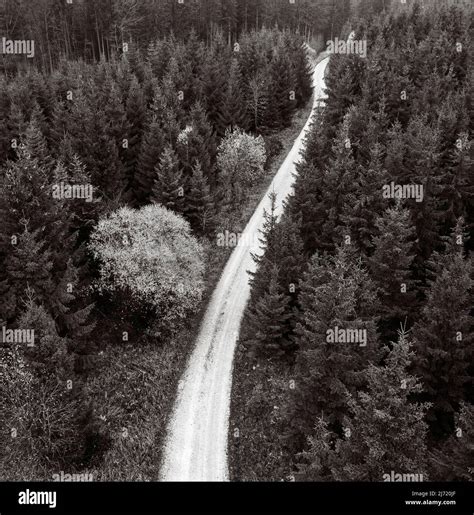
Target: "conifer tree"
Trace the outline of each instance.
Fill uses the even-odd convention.
[[[429,410],[428,417],[432,430],[438,435],[448,433],[454,414],[458,409],[460,402],[466,398],[466,390],[473,379],[469,377],[468,368],[472,360],[472,318],[470,314],[472,303],[472,260],[464,255],[463,247],[465,236],[462,224],[460,220],[446,243],[443,253],[435,253],[432,262],[435,278],[430,281],[426,302],[421,311],[421,317],[413,328],[413,335],[417,345],[416,371],[421,377],[427,395],[423,397],[434,404]]]
[[[469,176],[472,170],[472,164],[471,149],[472,145],[467,132],[459,133],[455,143],[451,149],[446,152],[447,156],[446,163],[444,168],[445,172],[441,184],[440,201],[437,205],[438,211],[440,211],[437,215],[443,225],[441,230],[447,234],[449,230],[456,222],[459,217],[463,217],[468,228],[472,227],[474,223],[472,211],[469,207],[472,198],[474,194],[474,188],[471,180]],[[472,244],[469,240],[468,245]]]
[[[440,184],[442,175],[439,168],[439,142],[440,134],[427,123],[426,115],[413,117],[408,126],[405,135],[407,143],[404,159],[409,172],[405,182],[418,185],[423,187],[423,198],[420,203],[412,199],[408,201],[412,215],[412,221],[417,231],[416,252],[414,266],[416,277],[424,281],[425,269],[424,262],[428,259],[433,250],[437,248],[440,242],[439,233],[439,221],[436,215],[436,202],[441,190]]]
[[[449,437],[439,448],[432,449],[429,455],[430,463],[434,471],[430,476],[433,481],[472,481],[474,478],[474,472],[472,465],[474,458],[474,437],[473,433],[474,421],[474,407],[472,403],[466,402],[461,402],[459,411],[455,416],[454,428]]]
[[[128,141],[128,147],[126,150],[124,159],[126,176],[128,188],[133,188],[135,176],[138,170],[140,148],[144,131],[146,111],[146,104],[143,91],[135,76],[133,76],[128,95],[126,106],[126,112],[128,131],[127,137]]]
[[[302,41],[298,38],[288,37],[286,43],[289,49],[293,75],[295,82],[295,89],[296,107],[300,107],[311,97],[312,91],[312,70],[308,56],[302,45]]]
[[[160,121],[154,116],[145,132],[142,140],[138,164],[138,168],[135,174],[134,189],[134,194],[138,205],[143,205],[149,202],[155,178],[155,168],[159,162],[159,160],[165,146],[164,135]]]
[[[187,191],[185,191],[184,208],[186,218],[190,223],[193,230],[198,234],[203,235],[211,233],[215,225],[215,205],[205,176],[199,161],[196,161],[191,178],[187,182]]]
[[[284,214],[279,222],[270,227],[274,219],[267,215],[264,244],[265,252],[262,256],[255,256],[258,266],[256,273],[252,274],[251,285],[252,283],[251,306],[255,305],[268,289],[268,278],[276,266],[278,272],[277,283],[280,291],[288,297],[287,310],[284,319],[283,330],[286,343],[286,350],[289,355],[294,349],[294,329],[296,316],[294,311],[299,308],[298,299],[300,281],[306,266],[306,258],[303,251],[303,242],[300,235],[300,220],[295,221],[288,215]]]
[[[319,417],[316,424],[315,431],[309,439],[309,449],[301,454],[306,463],[299,466],[299,478],[303,480],[376,481],[387,481],[386,474],[390,479],[392,471],[397,474],[421,474],[421,480],[428,479],[426,463],[427,459],[427,426],[423,419],[428,406],[410,402],[410,396],[421,391],[422,386],[415,377],[408,373],[408,368],[414,356],[405,333],[401,332],[398,341],[388,353],[384,365],[375,365],[371,363],[364,372],[368,389],[357,394],[348,394],[349,412],[343,423],[343,435],[339,436],[330,430],[328,423],[329,417]]]
[[[27,142],[28,148],[28,152],[31,153],[32,157],[37,159],[39,165],[45,167],[48,172],[51,172],[54,162],[48,149],[47,143],[40,129],[40,121],[42,114],[38,105],[36,104],[32,113],[30,121],[23,136],[23,141]]]
[[[281,52],[275,55],[270,65],[270,79],[269,90],[270,94],[269,103],[269,107],[266,112],[264,125],[271,130],[277,130],[286,127],[290,125],[292,112],[297,103],[296,98],[296,85],[292,75],[292,69],[290,63],[284,54]]]
[[[355,242],[365,255],[371,254],[371,238],[376,217],[382,215],[387,206],[387,200],[383,198],[382,191],[383,185],[388,184],[388,178],[387,173],[382,164],[382,158],[383,150],[380,144],[376,143],[371,147],[370,154],[370,163],[366,166],[363,165],[358,168],[358,175],[355,181],[353,190],[349,192],[342,208],[341,220],[345,227],[349,229],[355,240]]]
[[[290,316],[288,311],[289,303],[289,296],[282,292],[278,285],[278,267],[273,267],[270,274],[267,290],[259,299],[256,303],[254,307],[249,310],[248,317],[248,331],[250,338],[246,342],[249,346],[253,355],[269,356],[276,357],[281,356],[285,351],[289,343],[285,338],[285,328],[286,322]]]
[[[224,89],[221,93],[219,104],[219,110],[216,128],[218,136],[223,137],[228,129],[233,130],[236,128],[246,130],[248,126],[247,111],[247,106],[243,90],[241,73],[238,61],[235,58],[231,61],[227,83]]]
[[[65,380],[70,379],[74,376],[73,365],[73,356],[68,351],[67,339],[59,336],[55,323],[53,319],[42,305],[37,303],[32,292],[29,292],[25,302],[25,310],[21,315],[18,322],[19,327],[26,328],[30,328],[34,330],[34,345],[30,346],[25,349],[24,353],[35,373],[42,378],[54,378],[58,380]]]
[[[322,258],[317,255],[313,256],[301,282],[299,301],[301,311],[296,328],[296,342],[298,346],[296,357],[295,386],[288,404],[285,417],[289,425],[288,433],[292,436],[295,447],[302,446],[306,435],[310,433],[313,422],[323,414],[336,429],[347,413],[346,389],[351,393],[365,384],[360,372],[370,359],[376,359],[378,352],[376,321],[376,300],[375,289],[351,245],[339,245],[336,256]],[[358,342],[340,341],[329,338],[341,329],[362,331]]]
[[[0,199],[0,210],[6,222],[6,231],[2,233],[1,252],[4,266],[0,281],[2,291],[6,299],[8,314],[6,318],[12,321],[17,320],[29,286],[36,294],[39,302],[44,305],[55,319],[62,330],[80,330],[74,322],[83,323],[81,310],[85,307],[75,304],[80,270],[78,269],[79,251],[77,244],[77,235],[72,231],[73,213],[68,204],[72,199],[54,198],[53,193],[54,180],[59,177],[56,172],[51,173],[32,156],[29,134],[19,149],[17,160],[10,165],[2,185],[2,195]],[[38,141],[35,131],[33,142]]]
[[[40,301],[49,304],[53,298],[55,287],[53,276],[53,262],[51,251],[45,248],[46,244],[41,239],[41,228],[31,232],[26,226],[24,232],[15,236],[18,240],[15,245],[11,245],[8,253],[4,259],[3,279],[0,283],[0,288],[3,300],[1,319],[13,321],[20,313],[29,288]]]
[[[72,138],[74,151],[80,156],[91,176],[92,183],[109,200],[115,199],[121,195],[125,186],[124,167],[119,152],[118,135],[121,134],[120,141],[122,141],[124,134],[121,129],[111,129],[110,122],[106,118],[104,112],[104,106],[99,106],[100,98],[93,98],[92,93],[88,94],[80,90],[75,93],[69,123],[68,133]],[[111,99],[109,108],[113,110],[117,109],[117,120],[119,124],[123,122],[123,108],[118,107],[117,100]]]
[[[264,220],[259,240],[261,244],[260,249],[258,253],[252,254],[252,258],[256,264],[256,272],[249,272],[251,288],[251,299],[250,304],[254,303],[259,298],[263,295],[265,286],[262,287],[262,277],[265,276],[263,269],[265,266],[265,273],[268,273],[268,267],[266,265],[272,255],[272,249],[270,247],[270,243],[274,240],[273,235],[278,218],[276,211],[276,194],[273,192],[269,194],[270,204],[270,208],[267,212],[265,208],[263,214]]]
[[[265,71],[259,70],[249,81],[247,87],[247,92],[248,100],[247,102],[249,118],[249,127],[251,131],[259,132],[263,129],[266,113],[268,108],[269,100],[267,79]]]
[[[350,114],[348,113],[343,122],[334,141],[332,148],[333,157],[329,159],[327,167],[323,172],[320,194],[321,195],[318,213],[324,219],[319,222],[320,226],[317,244],[321,250],[332,250],[336,240],[340,237],[343,226],[342,216],[345,208],[353,196],[356,189],[356,183],[355,179],[359,174],[359,168],[353,157],[352,146],[349,136],[349,120]]]
[[[202,169],[209,181],[215,181],[214,169],[216,156],[216,145],[212,127],[208,121],[206,113],[200,103],[196,102],[192,107],[190,112],[189,121],[186,127],[178,136],[176,148],[181,165],[186,176],[190,177],[197,160],[200,162]]]
[[[226,58],[227,48],[225,45],[219,52],[215,47],[216,43],[215,39],[205,56],[201,71],[203,86],[203,100],[209,120],[214,129],[217,130],[220,120],[220,102],[215,100],[226,90],[227,75],[227,70],[228,62]],[[217,135],[221,136],[225,135],[225,126],[222,132]]]
[[[372,241],[374,249],[373,253],[369,260],[369,266],[371,277],[377,287],[378,297],[380,304],[381,328],[385,338],[391,338],[400,325],[406,322],[407,317],[410,317],[409,324],[410,325],[412,314],[416,307],[416,286],[411,276],[410,267],[414,259],[413,246],[415,231],[410,221],[410,212],[399,203],[393,208],[389,208],[375,220],[375,231]]]
[[[184,187],[182,170],[179,163],[176,153],[170,146],[167,146],[160,157],[158,165],[155,168],[155,179],[151,197],[152,202],[158,203],[171,210],[177,213],[182,213],[184,209]]]

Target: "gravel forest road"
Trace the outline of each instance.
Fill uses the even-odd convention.
[[[259,253],[258,237],[264,221],[264,209],[269,210],[270,200],[268,195],[273,191],[277,194],[277,214],[281,214],[283,201],[292,190],[296,163],[304,146],[304,138],[311,121],[310,116],[288,155],[275,176],[264,197],[256,208],[240,239],[246,244],[235,247],[224,269],[205,313],[194,349],[180,383],[166,438],[160,476],[161,481],[228,481],[227,449],[233,357],[242,317],[250,292],[248,270],[255,270],[255,265],[250,253]],[[320,99],[324,99],[324,74],[328,57],[315,66],[313,77],[314,97],[313,113]]]

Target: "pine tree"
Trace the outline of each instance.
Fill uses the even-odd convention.
[[[234,130],[236,128],[240,128],[244,130],[248,129],[247,106],[243,90],[241,72],[237,59],[232,59],[228,76],[228,80],[226,85],[220,96],[219,105],[219,111],[216,128],[218,136],[223,137],[228,129]]]
[[[154,182],[155,174],[155,168],[159,162],[159,160],[165,146],[163,130],[161,124],[155,116],[151,122],[143,137],[139,157],[138,168],[135,174],[134,193],[138,205],[143,205],[149,202]]]
[[[80,250],[77,245],[77,236],[73,231],[73,212],[69,205],[71,200],[53,197],[54,182],[58,175],[57,168],[50,174],[45,166],[39,164],[37,159],[32,156],[30,139],[28,138],[20,147],[17,160],[9,165],[2,187],[2,195],[0,199],[0,210],[5,221],[6,230],[2,234],[0,252],[4,265],[0,278],[0,287],[5,298],[8,314],[6,318],[12,321],[17,320],[28,286],[36,294],[40,303],[44,305],[55,319],[62,330],[79,331],[75,321],[79,323],[82,319],[80,312],[84,307],[76,303],[76,292],[80,273],[79,265]]]
[[[388,208],[383,215],[378,217],[375,221],[376,231],[372,240],[374,251],[369,260],[369,266],[371,277],[377,286],[378,296],[380,304],[381,326],[382,334],[387,338],[392,338],[401,323],[406,323],[407,317],[410,317],[409,323],[411,327],[411,317],[416,308],[416,302],[415,298],[416,290],[414,282],[411,277],[410,268],[414,258],[413,243],[415,236],[415,231],[410,221],[410,211],[402,207],[400,202],[393,208]]]
[[[67,185],[82,185],[91,187],[92,200],[86,199],[76,199],[67,203],[63,202],[64,210],[70,214],[69,226],[71,233],[76,233],[78,241],[81,243],[87,239],[87,236],[92,226],[97,220],[101,212],[106,208],[105,203],[100,202],[100,194],[92,186],[90,176],[80,158],[73,151],[67,139],[64,139],[62,143],[60,152],[61,156],[54,169],[52,175],[53,182],[57,185],[63,183]]]
[[[214,47],[217,42],[213,41],[213,46],[207,52],[201,71],[203,86],[203,100],[209,120],[214,129],[217,130],[220,120],[220,102],[215,100],[225,91],[227,85],[227,74],[228,62],[226,58],[228,51],[226,45],[218,51]],[[225,135],[225,126],[224,131],[219,136]]]
[[[295,221],[285,213],[277,224],[273,213],[275,208],[272,202],[272,212],[266,215],[266,224],[264,231],[263,249],[265,250],[263,256],[253,256],[258,265],[256,273],[252,274],[251,284],[252,288],[250,305],[254,306],[260,298],[267,291],[268,277],[272,274],[272,270],[277,266],[278,274],[278,288],[288,299],[288,307],[283,330],[286,343],[286,350],[289,356],[294,349],[294,342],[295,311],[299,306],[298,302],[299,286],[300,280],[306,266],[306,258],[303,251],[303,244],[300,234],[300,220]]]
[[[289,296],[282,292],[278,285],[278,267],[273,267],[270,274],[267,290],[264,294],[249,311],[248,316],[248,330],[250,337],[246,343],[249,345],[252,355],[256,355],[277,357],[283,355],[289,343],[285,338],[285,325],[290,315],[288,312]]]
[[[295,82],[295,89],[296,107],[300,107],[306,103],[311,96],[312,92],[312,69],[306,51],[302,45],[302,41],[298,38],[288,37],[286,43],[289,49],[293,75]]]
[[[53,276],[53,261],[51,251],[46,248],[46,243],[41,240],[41,228],[31,232],[26,226],[24,232],[16,236],[18,240],[15,245],[10,245],[10,249],[4,260],[3,279],[0,283],[0,288],[3,300],[1,319],[14,321],[19,315],[29,289],[35,294],[39,301],[49,305],[53,299],[55,288]]]
[[[48,149],[46,140],[43,135],[40,128],[40,121],[42,114],[38,105],[35,105],[30,121],[25,131],[23,138],[28,147],[28,151],[32,156],[33,158],[37,159],[39,165],[46,168],[47,172],[51,172],[54,165],[54,162]]]
[[[261,244],[260,249],[258,253],[252,254],[252,258],[256,264],[256,272],[249,272],[251,289],[251,305],[257,301],[264,293],[268,268],[267,264],[271,258],[273,249],[269,247],[271,241],[274,241],[273,235],[278,218],[276,211],[276,193],[273,192],[269,194],[270,204],[270,208],[267,212],[265,208],[263,214],[264,220],[259,240]],[[263,270],[265,266],[265,274]]]
[[[383,150],[380,144],[376,143],[371,146],[370,153],[370,163],[366,166],[360,166],[358,169],[358,175],[354,182],[354,186],[353,190],[349,192],[342,208],[341,220],[345,227],[349,229],[354,238],[357,245],[365,255],[371,254],[371,238],[376,217],[382,215],[386,207],[386,200],[382,195],[382,189],[383,185],[388,183],[388,178],[387,173],[382,164],[382,156]]]
[[[120,142],[124,136],[121,129],[112,129],[104,111],[104,106],[99,105],[100,97],[92,98],[92,93],[88,94],[80,90],[75,93],[69,121],[68,133],[72,140],[74,150],[81,158],[90,174],[93,185],[109,200],[115,199],[121,195],[125,186],[124,167],[119,152],[118,138],[120,133]],[[111,99],[109,107],[113,112],[117,108],[117,119],[119,126],[123,119],[123,110],[118,107],[117,100]]]
[[[151,197],[152,202],[158,203],[178,213],[182,213],[184,208],[184,189],[183,176],[176,153],[170,146],[167,146],[160,157],[158,165],[155,168],[155,179]]]
[[[331,65],[325,78],[326,90],[328,96],[325,107],[325,122],[329,131],[332,129],[331,137],[335,135],[335,132],[342,122],[350,106],[356,103],[362,74],[361,70],[363,66],[359,58],[352,59],[348,57],[340,55],[333,55],[331,58]]]
[[[146,104],[143,91],[135,76],[133,76],[128,95],[126,106],[126,113],[128,129],[127,140],[128,138],[128,147],[126,150],[124,159],[125,167],[125,172],[127,181],[128,189],[133,189],[136,174],[138,170],[140,150],[145,124],[146,108]]]
[[[472,302],[472,260],[464,255],[463,248],[464,240],[463,227],[460,221],[446,243],[445,249],[442,254],[435,253],[432,263],[436,278],[430,281],[426,302],[421,311],[421,318],[413,327],[413,335],[417,344],[417,354],[416,371],[422,378],[426,394],[425,399],[433,403],[427,416],[434,434],[447,434],[455,413],[460,402],[466,398],[466,392],[471,379],[468,373],[468,367],[472,359],[472,318],[470,314]]]
[[[420,474],[422,480],[428,479],[426,466],[427,444],[426,440],[427,426],[423,419],[428,406],[410,402],[410,396],[419,392],[422,388],[416,377],[409,375],[408,368],[414,356],[406,336],[402,331],[398,341],[388,353],[384,365],[378,366],[371,363],[364,372],[367,383],[367,390],[354,394],[348,394],[349,412],[343,423],[343,438],[330,430],[327,420],[317,419],[315,431],[309,439],[310,447],[300,455],[305,461],[299,468],[299,478],[303,480],[372,481],[382,481],[387,480],[384,476],[392,471],[397,474]]]
[[[65,380],[70,379],[74,376],[73,365],[74,367],[73,356],[68,352],[67,339],[59,336],[54,321],[43,306],[37,302],[31,292],[29,292],[25,302],[25,310],[21,315],[18,322],[19,327],[26,328],[31,328],[34,332],[34,345],[26,349],[24,353],[35,373],[42,378],[50,377],[60,380]]]
[[[196,233],[201,235],[210,234],[214,228],[215,224],[215,205],[205,176],[198,160],[193,168],[193,172],[191,177],[187,183],[187,189],[184,201],[185,216],[190,223],[192,228]]]
[[[474,224],[472,209],[469,208],[474,192],[472,181],[469,176],[472,169],[471,149],[472,145],[467,132],[460,133],[453,146],[447,153],[446,163],[444,168],[445,172],[440,186],[441,190],[440,194],[441,202],[437,204],[439,212],[437,216],[443,225],[441,229],[446,235],[450,229],[456,222],[459,217],[463,217],[468,228],[472,228]]]
[[[178,136],[176,148],[185,176],[191,177],[193,168],[198,160],[200,162],[202,169],[209,181],[215,181],[214,169],[217,150],[215,139],[212,128],[207,118],[206,113],[198,101],[192,107],[190,112],[189,121],[186,127]]]
[[[474,425],[474,408],[473,404],[466,402],[462,402],[459,411],[455,416],[454,430],[450,437],[438,448],[431,451],[429,456],[431,465],[434,471],[432,475],[431,479],[435,481],[473,481],[474,477],[474,472],[472,465],[474,458],[474,437],[472,432]]]
[[[318,239],[316,243],[321,250],[332,250],[337,240],[345,229],[342,218],[344,210],[356,191],[356,179],[359,175],[359,168],[353,157],[352,146],[349,136],[349,124],[350,114],[348,113],[343,122],[334,141],[332,148],[333,157],[329,159],[327,167],[323,172],[320,194],[320,204],[318,208],[318,214],[324,218],[320,222]],[[313,220],[313,223],[318,222],[320,220]]]
[[[249,120],[249,129],[258,133],[264,128],[264,123],[269,103],[268,83],[267,84],[265,71],[259,70],[248,82],[247,90],[248,102],[247,101]]]
[[[420,203],[409,199],[410,210],[412,214],[412,221],[417,231],[416,254],[414,265],[416,279],[424,280],[425,270],[425,262],[440,243],[439,232],[439,221],[436,215],[436,209],[437,199],[441,189],[440,185],[442,174],[439,168],[439,144],[440,134],[428,124],[426,116],[415,116],[409,123],[405,136],[407,142],[406,149],[405,162],[409,172],[406,182],[423,186],[423,198]]]
[[[264,125],[271,130],[277,130],[286,127],[290,125],[292,112],[296,105],[296,92],[294,101],[291,92],[295,92],[296,85],[294,83],[291,71],[291,64],[283,53],[277,53],[270,64],[269,103],[269,107],[266,112]]]
[[[288,432],[296,449],[302,449],[306,435],[310,433],[315,420],[324,413],[330,423],[338,427],[347,413],[346,389],[351,393],[365,384],[360,372],[370,359],[375,359],[378,351],[375,310],[376,306],[375,289],[355,252],[350,245],[338,246],[336,256],[322,258],[317,255],[313,256],[301,282],[299,301],[301,310],[296,327],[296,342],[298,346],[295,369],[295,387],[287,406],[285,417],[289,425]],[[340,329],[362,330],[359,342],[333,342],[330,337]]]

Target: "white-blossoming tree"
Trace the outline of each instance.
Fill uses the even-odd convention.
[[[186,316],[197,309],[204,289],[203,275],[204,271],[203,249],[198,241],[191,233],[189,223],[180,216],[158,204],[151,204],[137,210],[126,207],[121,208],[99,221],[91,236],[89,248],[99,265],[99,279],[96,284],[99,291],[126,294],[133,309],[153,309],[157,315],[156,327],[175,330]]]
[[[218,148],[217,162],[220,173],[220,184],[223,191],[223,197],[226,202],[238,203],[242,198],[244,189],[253,185],[264,173],[264,167],[266,159],[266,152],[264,139],[261,135],[257,137],[246,133],[241,128],[236,128],[232,131],[228,129]]]

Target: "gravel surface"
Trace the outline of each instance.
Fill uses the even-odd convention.
[[[292,190],[296,163],[300,158],[300,153],[304,145],[304,137],[311,121],[311,115],[306,124],[274,178],[268,190],[249,221],[242,236],[245,245],[236,246],[225,267],[207,308],[194,349],[185,372],[179,384],[177,398],[168,429],[161,469],[161,481],[228,481],[227,444],[233,357],[241,321],[250,292],[248,270],[255,270],[255,265],[250,253],[260,253],[258,237],[264,221],[264,209],[269,210],[270,202],[268,194],[274,191],[277,195],[277,213],[281,214],[283,200]],[[314,110],[319,100],[324,98],[324,72],[328,61],[327,57],[317,65],[313,75],[314,97]]]

